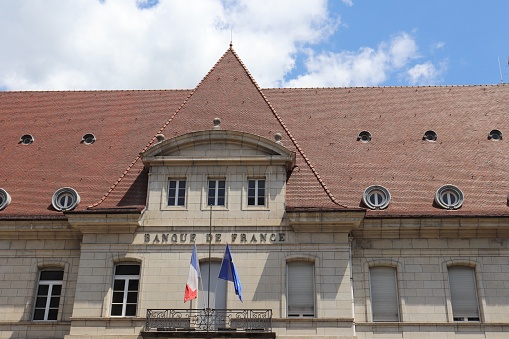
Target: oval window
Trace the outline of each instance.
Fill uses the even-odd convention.
[[[78,205],[80,201],[80,197],[77,192],[77,191],[72,188],[68,187],[63,187],[65,188],[61,188],[54,193],[52,200],[52,204],[54,208],[58,211],[66,211],[71,210]]]
[[[363,201],[365,205],[371,209],[385,209],[389,205],[390,201],[390,194],[388,190],[382,186],[375,185],[367,187],[364,192],[363,197]]]
[[[461,190],[457,187],[453,185],[444,185],[438,189],[435,196],[435,200],[437,204],[446,209],[456,209],[460,208],[464,200],[464,196]]]
[[[10,204],[11,200],[11,198],[9,194],[5,189],[1,188],[0,189],[0,210],[2,210]]]

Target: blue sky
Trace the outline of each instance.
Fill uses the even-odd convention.
[[[0,90],[62,90],[194,88],[228,47],[232,34],[234,47],[261,87],[414,86],[492,84],[500,83],[502,77],[509,83],[509,68],[507,64],[509,53],[509,1],[440,0],[257,0],[20,0],[0,2]]]

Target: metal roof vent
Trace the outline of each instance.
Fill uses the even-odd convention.
[[[214,125],[213,128],[215,130],[220,130],[221,128],[220,123],[221,125],[221,119],[217,117],[215,119],[214,117],[213,124]]]
[[[274,138],[276,143],[280,145],[284,145],[283,144],[281,140],[282,140],[282,136],[281,133],[277,132],[276,134],[275,132]]]
[[[90,133],[86,133],[82,138],[82,142],[87,145],[92,144],[96,141],[96,139],[94,135]]]
[[[496,140],[494,141],[502,140],[502,132],[498,130],[494,129],[496,130],[492,130],[489,134],[488,137],[489,140]]]
[[[33,136],[29,134],[24,134],[20,139],[20,143],[26,145],[33,143],[34,141],[35,140]]]
[[[156,135],[157,143],[159,143],[165,140],[165,138],[164,134],[160,134],[162,133]]]
[[[362,142],[366,143],[370,141],[371,141],[372,137],[370,132],[366,131],[361,131],[363,132],[360,132],[357,138],[358,141],[362,141]]]
[[[427,140],[428,141],[433,142],[437,140],[437,134],[436,132],[432,130],[429,130],[425,132],[422,138],[423,140]]]

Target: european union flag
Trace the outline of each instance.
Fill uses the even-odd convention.
[[[231,252],[227,243],[224,256],[221,266],[218,278],[229,281],[233,281],[236,295],[238,295],[241,302],[242,302],[242,288],[240,280],[238,277],[236,269],[232,259]]]

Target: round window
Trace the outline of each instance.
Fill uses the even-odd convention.
[[[68,187],[63,187],[65,188],[61,188],[54,193],[52,200],[52,204],[54,208],[58,211],[66,211],[71,210],[78,205],[80,201],[80,197],[77,192],[77,191],[72,188]]]
[[[502,140],[502,132],[498,130],[492,130],[489,134],[488,139],[498,141],[498,140]]]
[[[0,188],[0,210],[2,210],[10,204],[11,200],[11,198],[7,191],[2,188]]]
[[[429,130],[425,132],[423,136],[423,140],[426,140],[432,142],[437,140],[437,136],[436,132],[432,130]]]
[[[388,190],[382,186],[378,186],[374,185],[367,188],[364,192],[363,197],[363,201],[365,205],[371,209],[385,209],[389,205],[390,201],[390,194]]]
[[[86,133],[82,138],[82,142],[88,145],[94,143],[96,139],[94,135],[90,133]]]
[[[34,138],[33,136],[29,134],[26,134],[21,137],[20,138],[20,143],[25,144],[23,145],[28,145],[34,142]]]
[[[371,141],[372,137],[370,132],[366,131],[361,131],[356,139],[366,143],[370,141]]]
[[[446,209],[456,209],[460,208],[464,200],[464,196],[462,192],[458,187],[451,185],[444,185],[438,189],[435,196],[435,200],[437,204]]]

